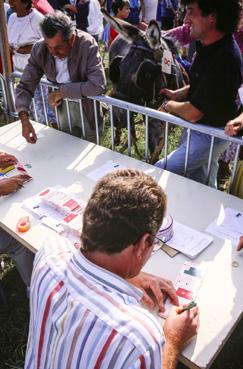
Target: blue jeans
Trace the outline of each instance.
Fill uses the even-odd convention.
[[[191,131],[190,147],[189,152],[188,164],[187,171],[187,177],[201,183],[206,183],[207,170],[209,153],[211,140],[211,136],[195,131]],[[182,142],[178,149],[169,154],[167,158],[167,163],[166,170],[180,175],[184,175],[184,167],[186,151],[186,130],[184,130],[182,137]],[[227,141],[217,138],[215,138],[214,143],[214,147],[209,180],[209,186],[217,188],[217,182],[218,160],[221,153],[227,148],[229,144]],[[165,164],[164,158],[155,163],[155,167],[164,168]]]

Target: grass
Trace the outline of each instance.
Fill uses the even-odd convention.
[[[7,307],[3,302],[0,297],[0,369],[22,369],[24,366],[24,361],[27,339],[29,315],[29,302],[26,296],[26,287],[22,282],[15,267],[14,267],[9,258],[5,255],[4,260],[5,265],[4,270],[5,271],[0,273],[0,278],[1,288],[3,289],[5,297],[7,301]]]

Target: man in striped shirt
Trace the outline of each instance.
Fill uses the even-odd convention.
[[[166,205],[166,198],[163,191],[152,178],[139,171],[130,169],[118,171],[107,175],[98,182],[84,212],[81,249],[74,251],[72,246],[64,239],[55,237],[47,241],[43,248],[36,255],[31,285],[31,315],[28,344],[26,356],[25,369],[129,369],[162,369],[174,369],[180,352],[187,340],[197,333],[198,315],[197,307],[183,313],[180,307],[174,307],[166,321],[164,328],[166,343],[164,343],[162,328],[158,322],[142,304],[142,300],[151,306],[155,302],[159,304],[159,309],[163,311],[163,291],[169,295],[173,303],[178,304],[176,295],[171,283],[164,279],[140,272],[152,252],[154,238],[162,222]],[[147,294],[148,290],[154,294],[154,300]]]

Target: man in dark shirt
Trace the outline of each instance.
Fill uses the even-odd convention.
[[[175,91],[164,89],[164,93],[170,100],[162,106],[161,110],[178,116],[193,123],[207,124],[216,127],[224,127],[227,121],[236,116],[238,108],[236,102],[237,92],[242,82],[241,69],[242,60],[239,48],[233,38],[232,34],[236,29],[240,17],[241,7],[240,1],[236,0],[229,1],[225,0],[184,0],[187,10],[185,22],[189,24],[191,36],[198,40],[197,51],[189,75],[191,84]],[[207,166],[211,137],[192,130],[191,135],[188,168],[188,177],[203,183],[206,181]],[[184,131],[180,147],[169,155],[166,169],[179,174],[183,174],[186,149],[186,135]],[[215,138],[214,150],[209,181],[209,185],[216,187],[217,164],[220,153],[224,151],[228,144],[223,140]],[[164,159],[155,164],[159,167],[164,167]]]

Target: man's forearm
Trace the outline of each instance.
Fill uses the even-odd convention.
[[[163,354],[162,365],[162,369],[175,369],[179,358],[180,353],[180,349],[175,347],[173,344],[167,341],[163,346],[163,351],[162,356]]]
[[[188,100],[187,99],[188,94],[190,86],[191,85],[187,85],[181,88],[176,90],[176,101],[180,101],[180,102]]]
[[[188,101],[182,102],[180,102],[169,100],[165,106],[165,110],[169,113],[191,122],[194,123],[201,119],[203,116],[203,114],[189,102]]]

